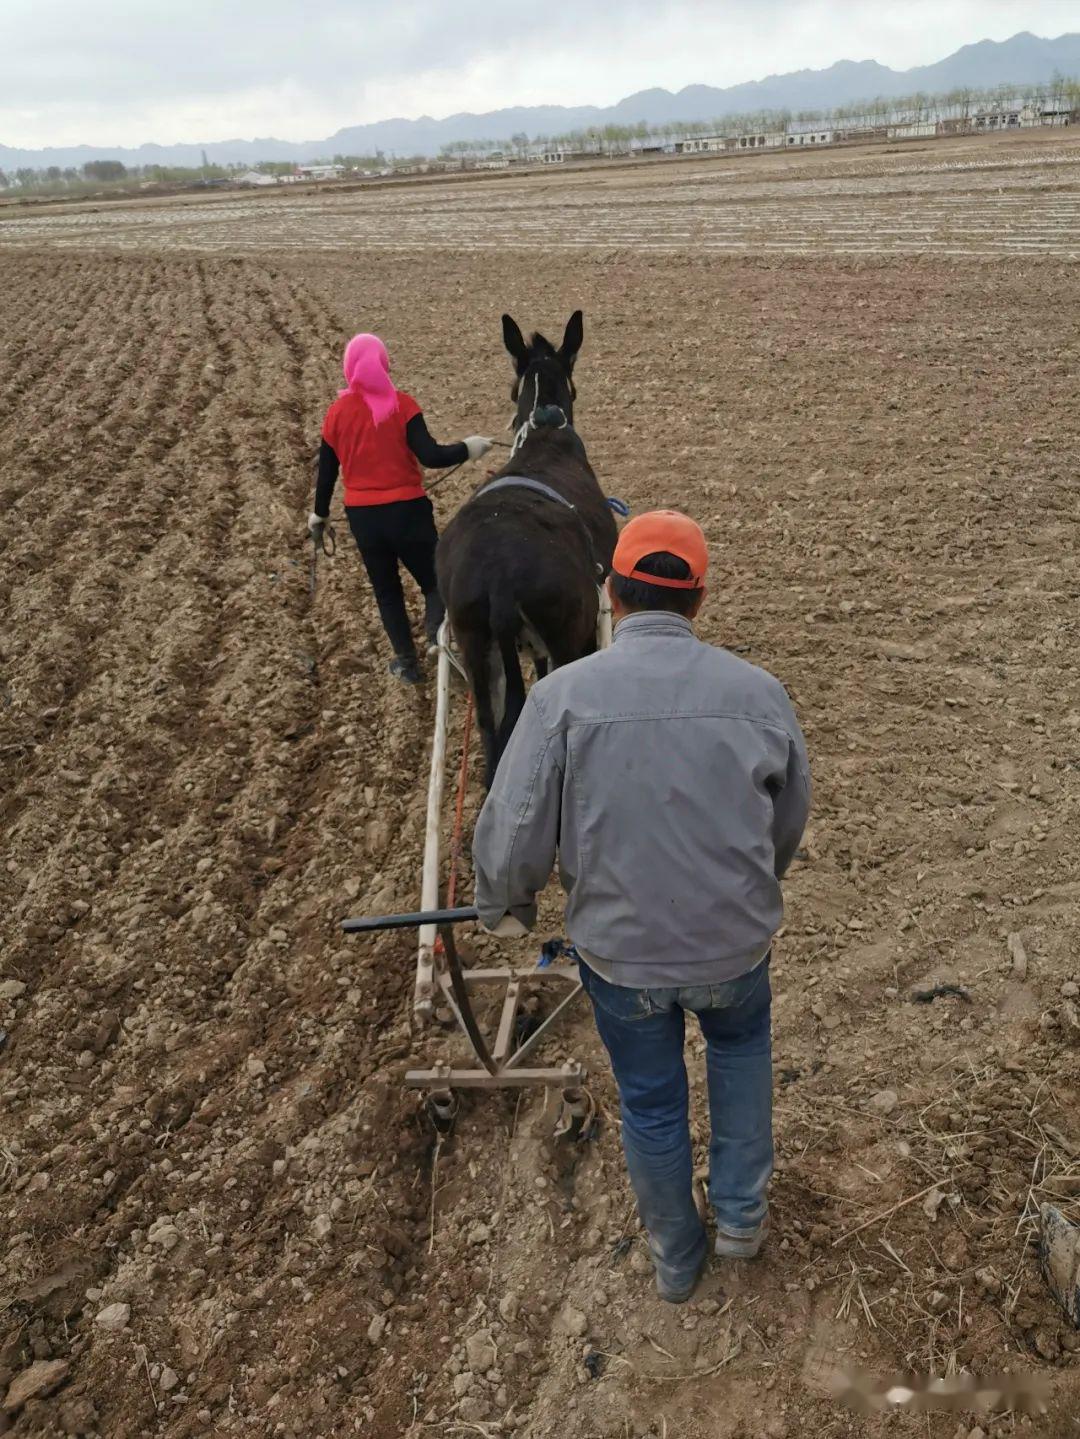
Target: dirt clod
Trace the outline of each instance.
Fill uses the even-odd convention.
[[[107,1332],[119,1332],[127,1326],[131,1315],[131,1305],[121,1302],[117,1302],[104,1307],[95,1317],[95,1324],[101,1329]]]
[[[561,1332],[572,1338],[583,1338],[588,1331],[589,1325],[587,1315],[568,1302],[566,1302],[559,1311],[556,1321],[558,1327]]]
[[[0,1406],[5,1413],[14,1414],[31,1399],[43,1397],[53,1392],[69,1375],[70,1365],[67,1360],[39,1360],[32,1364],[13,1379]]]
[[[483,1373],[494,1366],[497,1356],[497,1351],[490,1330],[482,1329],[474,1332],[468,1336],[465,1342],[466,1357],[470,1368],[474,1373]]]

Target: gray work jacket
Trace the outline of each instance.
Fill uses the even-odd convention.
[[[536,917],[536,896],[547,885],[558,852],[560,878],[567,894],[566,925],[572,942],[601,961],[613,983],[644,987],[723,983],[758,964],[783,918],[780,879],[797,849],[809,811],[810,781],[804,740],[786,691],[774,677],[730,653],[697,640],[688,621],[668,613],[638,612],[619,623],[612,647],[556,671],[532,688],[477,824],[474,839],[475,891],[482,922],[492,929],[509,913],[531,929]]]

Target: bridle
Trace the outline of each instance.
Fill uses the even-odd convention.
[[[509,474],[490,481],[473,496],[474,500],[501,490],[522,490],[529,491],[571,511],[579,523],[585,542],[589,563],[594,570],[598,587],[602,586],[606,568],[597,557],[590,528],[576,506],[563,495],[546,484],[531,477]],[[539,409],[558,411],[562,423],[555,425],[545,422],[544,429],[574,429],[562,405],[540,405],[540,372],[538,366],[534,373],[534,392],[532,408],[523,423],[517,428],[511,449],[508,463],[512,461],[528,437],[539,428],[536,418]],[[629,512],[629,507],[619,500],[608,499],[607,503],[616,513],[625,517]],[[508,429],[514,429],[517,415],[508,424]],[[572,379],[569,383],[571,398],[575,397]],[[519,388],[514,395],[515,401],[520,398]],[[523,387],[527,374],[519,381]]]
[[[531,433],[537,429],[536,416],[538,409],[542,408],[556,410],[562,415],[562,422],[558,425],[545,425],[545,428],[561,429],[570,427],[570,422],[563,407],[558,405],[549,405],[541,406],[540,399],[541,378],[539,364],[534,369],[534,394],[532,408],[528,416],[516,431],[510,454],[511,460]],[[513,430],[516,417],[510,421],[508,428]],[[528,377],[527,373],[522,380],[522,386]],[[571,395],[574,389],[571,383]]]

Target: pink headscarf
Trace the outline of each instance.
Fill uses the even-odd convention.
[[[398,395],[389,375],[389,356],[383,343],[375,334],[359,333],[348,342],[343,356],[343,371],[347,384],[346,388],[339,391],[339,395],[358,394],[368,403],[376,426],[380,424],[397,410]]]

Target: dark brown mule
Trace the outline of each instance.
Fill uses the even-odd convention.
[[[484,745],[488,788],[526,699],[518,649],[524,643],[536,655],[538,675],[591,653],[596,647],[599,585],[609,570],[617,535],[615,520],[573,426],[573,367],[584,336],[581,311],[570,318],[559,350],[538,333],[526,344],[517,323],[503,315],[503,340],[514,362],[517,440],[507,465],[484,483],[447,526],[435,555],[439,586],[471,684]]]

